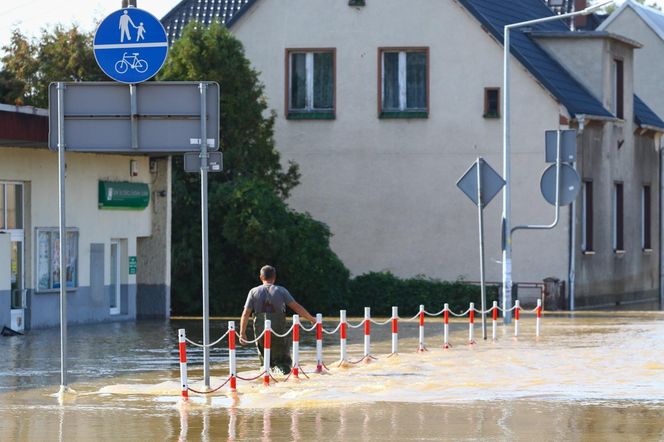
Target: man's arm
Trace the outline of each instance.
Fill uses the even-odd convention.
[[[240,342],[243,346],[243,340],[246,341],[246,330],[249,319],[252,313],[251,309],[245,307],[242,314],[240,322]]]
[[[302,306],[297,302],[293,301],[287,304],[287,306],[302,317],[310,321],[312,324],[316,322],[316,319]]]

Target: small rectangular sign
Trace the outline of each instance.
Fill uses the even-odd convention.
[[[184,166],[185,172],[200,172],[201,164],[200,152],[188,152],[184,154]],[[223,169],[223,157],[222,152],[208,152],[208,172],[221,172]]]
[[[135,275],[137,271],[137,257],[135,256],[129,256],[128,269],[129,276],[130,275]]]
[[[545,161],[548,163],[556,163],[558,132],[560,133],[560,158],[561,162],[575,162],[577,154],[577,142],[576,138],[577,132],[576,130],[563,130],[559,131],[553,130],[545,131]]]

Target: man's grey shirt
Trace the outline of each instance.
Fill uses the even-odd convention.
[[[275,313],[277,312],[286,313],[286,305],[294,301],[294,299],[287,289],[281,286],[264,284],[253,288],[249,292],[244,307],[250,309],[255,313]]]

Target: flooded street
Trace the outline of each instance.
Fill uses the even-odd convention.
[[[440,319],[427,319],[425,342],[430,352],[415,354],[417,324],[400,322],[399,356],[387,358],[390,349],[389,326],[372,326],[372,351],[377,361],[338,369],[338,335],[325,338],[324,360],[331,369],[330,374],[276,383],[267,388],[256,382],[238,381],[238,395],[230,396],[225,388],[208,397],[192,394],[188,405],[180,404],[176,329],[185,328],[190,339],[201,341],[200,321],[182,320],[70,327],[70,386],[79,393],[59,404],[56,394],[59,382],[59,330],[32,331],[26,336],[0,339],[3,358],[0,362],[0,440],[76,440],[441,440],[664,440],[664,344],[664,315],[660,312],[581,313],[572,315],[544,315],[542,336],[536,341],[533,315],[522,315],[519,339],[513,338],[513,327],[499,326],[497,342],[479,340],[475,346],[467,346],[467,323],[459,321],[451,325],[451,350],[442,350],[442,324]],[[227,350],[219,346],[212,351],[212,388],[228,378]],[[188,347],[190,386],[202,389],[202,351]],[[244,377],[260,373],[253,348],[238,348],[238,369]],[[312,370],[315,348],[312,333],[302,333],[302,365],[307,374]],[[349,330],[349,356],[356,360],[362,355],[362,330]],[[226,321],[212,321],[212,340],[224,333]],[[474,335],[481,336],[478,323]]]

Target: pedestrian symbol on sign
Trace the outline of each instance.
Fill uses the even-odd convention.
[[[147,12],[137,8],[130,7],[116,11],[105,18],[100,24],[95,34],[93,46],[96,60],[101,68],[108,76],[117,81],[131,84],[143,82],[156,74],[164,63],[168,48],[168,40],[164,29],[159,20]]]

